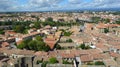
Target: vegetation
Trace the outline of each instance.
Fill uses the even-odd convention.
[[[79,23],[73,22],[58,22],[60,21],[56,22],[52,20],[54,19],[50,18],[47,18],[45,22],[43,22],[39,21],[39,18],[38,21],[34,21],[35,22],[29,21],[12,21],[0,22],[0,26],[10,25],[12,28],[9,29],[16,31],[18,33],[27,34],[27,31],[31,28],[36,28],[37,29],[41,28],[41,26],[47,26],[45,25],[56,26],[68,26],[75,25],[79,25]],[[31,27],[30,26],[30,24],[33,24],[33,26]],[[33,17],[34,17],[34,16],[33,15]]]
[[[37,60],[36,64],[42,63],[44,61],[40,60]]]
[[[41,36],[36,36],[35,39],[39,41],[43,41],[43,40]]]
[[[18,45],[17,44],[17,48],[21,49],[25,49],[23,48],[27,47],[25,43],[23,42],[21,43]]]
[[[46,66],[48,63],[48,61],[44,61],[44,63],[43,61],[41,67],[46,67]]]
[[[105,64],[101,61],[97,61],[96,63],[95,61],[95,65],[103,65]]]
[[[108,23],[110,22],[110,19],[106,18],[108,19],[104,19],[103,22]]]
[[[40,26],[40,22],[34,22],[34,28],[38,29],[42,26]]]
[[[97,23],[102,19],[99,17],[93,17],[91,18],[92,22]]]
[[[49,59],[49,63],[53,64],[58,63],[58,60],[54,57],[53,57]]]
[[[94,65],[94,63],[93,62],[89,62],[89,63],[86,64],[88,65]]]
[[[110,12],[115,15],[120,15],[120,14],[119,10],[118,12]]]
[[[81,44],[79,47],[79,48],[84,49],[90,49],[92,48],[88,45],[86,46],[85,44]]]
[[[95,62],[90,62],[86,64],[88,65],[103,65],[105,64],[101,61],[97,61]]]
[[[72,39],[68,39],[68,40],[65,41],[68,42],[70,43],[74,41]]]
[[[21,25],[16,25],[13,29],[14,31],[20,33],[25,33],[23,34],[27,33],[27,29],[25,29],[25,26]]]
[[[63,60],[62,63],[65,64],[73,64],[73,62],[68,62],[67,60]]]
[[[108,33],[109,31],[109,29],[105,28],[104,29],[104,33]]]
[[[56,46],[56,49],[61,49],[61,47],[58,43]]]
[[[46,21],[53,22],[53,18],[52,17],[48,17],[46,20]]]
[[[5,33],[4,30],[0,29],[0,34],[4,34]]]
[[[34,40],[26,40],[24,41],[16,47],[20,49],[25,49],[39,51],[49,51],[50,49],[51,48],[42,41]]]
[[[64,36],[68,36],[72,35],[73,32],[68,31],[67,33],[65,30],[64,35]]]
[[[119,19],[114,23],[119,24],[120,24],[120,19]]]

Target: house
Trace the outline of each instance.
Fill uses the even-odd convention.
[[[36,29],[34,28],[29,30],[28,31],[29,35],[30,34],[36,31]]]
[[[75,67],[71,64],[47,64],[47,66],[45,67]]]
[[[63,48],[70,48],[71,49],[76,47],[76,44],[74,43],[57,43]]]
[[[67,42],[65,41],[71,38],[67,36],[63,36],[60,38],[60,42]]]
[[[102,61],[104,62],[104,63],[106,67],[118,67],[118,66],[117,62],[112,59],[107,59]]]
[[[93,61],[93,57],[90,55],[81,55],[80,58],[81,62],[84,63]]]
[[[55,38],[47,38],[43,41],[51,48],[49,49],[54,49],[55,45],[57,42]]]
[[[108,52],[109,51],[109,47],[105,45],[103,44],[105,43],[97,43],[95,44],[96,48],[100,49],[104,52]]]
[[[33,67],[34,64],[33,64],[33,61],[34,61],[33,59],[34,59],[34,51],[29,51],[30,50],[10,49],[10,48],[0,48],[1,53],[3,53],[4,56],[7,56],[7,58],[3,60],[2,60],[3,66],[11,67],[12,66],[12,67]],[[8,58],[8,59],[7,59]],[[5,64],[4,64],[5,63]]]
[[[103,23],[98,23],[96,26],[96,27],[99,31],[100,33],[104,33],[104,29],[107,28],[107,25]]]
[[[9,56],[11,58],[17,58],[25,56],[34,56],[34,51],[27,50],[23,50],[12,48],[0,48],[1,54],[2,52],[5,56]]]
[[[17,33],[13,31],[9,30],[7,31],[5,31],[5,35],[8,36],[10,36],[11,37],[16,35]]]
[[[7,42],[2,42],[1,46],[2,48],[7,47],[9,47],[11,45]]]
[[[90,23],[86,23],[84,24],[85,30],[86,31],[90,31],[94,29],[94,24]]]
[[[33,58],[31,57],[22,57],[20,58],[13,59],[11,58],[7,58],[9,59],[5,58],[6,59],[2,60],[2,62],[0,62],[2,64],[1,67],[35,67],[33,66],[37,64],[33,64]]]
[[[112,52],[109,53],[111,57],[116,58],[120,57],[120,54]]]
[[[112,57],[108,54],[110,53],[98,53],[96,54],[91,54],[92,58],[93,56],[94,61],[101,61],[106,59],[110,59]]]
[[[48,29],[49,30],[53,28],[49,25],[48,25],[44,27],[44,29]]]
[[[66,61],[73,62],[75,59],[75,54],[70,50],[63,50],[65,51],[61,51],[60,54],[63,60],[68,60]]]

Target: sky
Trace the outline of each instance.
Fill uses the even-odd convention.
[[[64,10],[79,9],[94,9],[109,8],[120,8],[120,0],[0,0],[0,11],[47,11],[51,10],[49,11],[54,10]]]

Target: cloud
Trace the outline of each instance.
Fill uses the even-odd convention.
[[[70,2],[68,3],[75,4],[79,4],[83,2],[83,0],[67,0]]]
[[[39,11],[40,9],[40,11],[44,10],[48,10],[60,7],[59,4],[65,0],[29,0],[27,4],[25,5],[20,6],[23,8],[24,11],[24,9],[28,11]]]
[[[92,4],[93,4],[94,7],[103,8],[115,8],[119,6],[117,5],[120,5],[119,1],[120,3],[120,0],[114,0],[116,1],[112,0],[94,0]]]
[[[0,1],[0,11],[37,11],[52,10],[58,10],[73,9],[80,9],[95,8],[118,8],[120,5],[120,0],[92,0],[88,2],[88,0],[26,0],[27,2],[28,3],[21,4],[21,2],[19,2],[23,0],[1,0]],[[63,3],[66,1],[66,2],[64,5]],[[62,2],[62,6],[61,4]]]
[[[0,11],[6,11],[10,10],[14,8],[15,5],[16,7],[16,0],[0,0]]]
[[[29,4],[34,7],[53,7],[55,5],[59,4],[59,3],[63,1],[61,0],[30,0],[28,4]]]

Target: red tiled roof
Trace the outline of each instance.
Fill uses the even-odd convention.
[[[61,54],[62,58],[74,58],[74,55],[72,54],[62,54],[62,56]]]
[[[106,24],[102,23],[100,23],[95,27],[100,28],[107,28]]]
[[[109,59],[110,57],[111,56],[107,53],[99,54],[100,53],[96,54],[92,54],[92,56],[94,60],[101,59]]]
[[[13,31],[8,31],[5,33],[9,34],[13,34],[13,35],[17,33]]]
[[[2,42],[2,45],[0,46],[4,47],[8,47],[10,44],[7,42]]]
[[[99,23],[97,26],[97,28],[107,28],[116,27],[120,26],[120,25],[116,24],[109,24]]]
[[[110,52],[110,56],[115,57],[120,57],[120,54],[114,53],[115,52]]]
[[[56,43],[57,42],[55,38],[47,38],[46,37],[45,42],[51,49],[53,49]]]
[[[47,29],[50,29],[51,27],[52,26],[48,25],[44,27]]]
[[[80,58],[82,62],[86,62],[93,61],[93,57],[90,55],[84,55],[80,56]]]
[[[57,39],[53,38],[46,38],[45,41],[55,41]]]
[[[34,53],[36,54],[34,55],[39,56],[44,56],[48,54],[47,52],[39,51]]]
[[[56,43],[56,41],[45,41],[46,44],[52,49],[53,49]]]
[[[115,49],[120,49],[120,45],[116,45],[118,46],[114,46]]]

